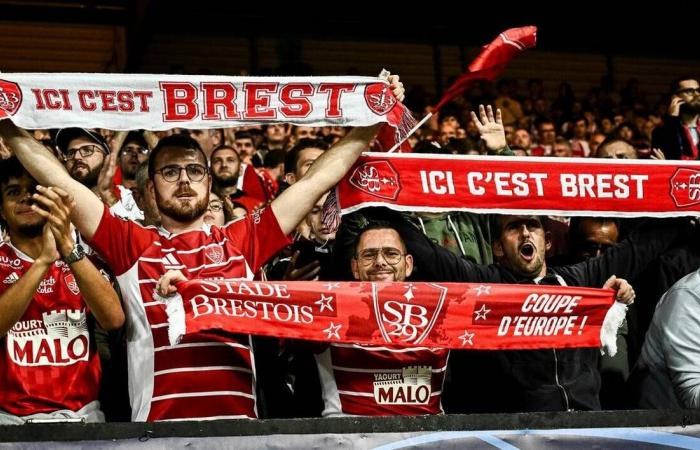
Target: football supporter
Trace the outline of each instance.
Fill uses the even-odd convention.
[[[170,269],[180,270],[189,278],[251,278],[261,265],[289,242],[288,235],[311,209],[321,195],[336,184],[374,137],[378,126],[357,128],[317,160],[305,176],[273,201],[269,206],[221,227],[204,225],[203,219],[209,200],[211,181],[206,156],[197,142],[186,136],[176,135],[161,139],[149,156],[149,190],[154,192],[161,218],[161,227],[144,228],[137,224],[114,217],[91,191],[67,175],[55,157],[23,131],[6,119],[0,123],[0,133],[29,172],[41,182],[53,184],[75,197],[77,205],[71,216],[78,230],[104,258],[117,276],[126,306],[128,328],[129,388],[133,421],[241,418],[258,418],[255,384],[256,377],[250,337],[213,332],[197,334],[174,346],[169,345],[165,305],[154,296],[154,288],[163,274]],[[389,80],[395,96],[402,101],[404,89],[397,76]]]
[[[60,420],[74,419],[96,422],[105,421],[98,400],[101,369],[91,324],[93,317],[106,330],[118,329],[124,323],[124,316],[118,296],[108,281],[85,255],[81,245],[74,241],[69,216],[73,207],[71,196],[61,189],[42,187],[25,171],[15,157],[0,162],[0,199],[2,220],[8,231],[10,241],[0,243],[0,334],[0,377],[2,381],[0,392],[0,424],[20,424],[33,420]]]

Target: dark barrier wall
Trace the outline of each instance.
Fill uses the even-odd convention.
[[[274,446],[289,448],[454,448],[476,447],[481,448],[588,448],[592,447],[629,449],[640,448],[700,448],[700,411],[624,411],[431,416],[411,417],[217,421],[209,422],[115,423],[103,424],[51,423],[0,427],[0,441],[30,448],[67,448],[81,441],[81,448],[267,448]]]

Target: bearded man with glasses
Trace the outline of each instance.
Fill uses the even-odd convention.
[[[8,120],[0,121],[0,135],[31,174],[41,182],[58,186],[74,197],[77,204],[71,217],[78,229],[104,258],[116,274],[126,304],[128,337],[129,387],[133,421],[196,419],[258,418],[254,360],[250,337],[220,332],[203,332],[186,337],[176,346],[169,346],[166,307],[154,294],[157,287],[161,294],[173,293],[176,289],[164,274],[172,270],[186,278],[250,279],[267,260],[289,243],[288,235],[311,209],[319,198],[338,182],[376,135],[378,126],[356,128],[316,161],[305,177],[276,198],[269,206],[220,227],[205,225],[203,218],[209,203],[211,180],[205,153],[193,138],[183,135],[174,135],[161,139],[149,156],[149,174],[148,189],[154,195],[161,217],[161,226],[145,228],[136,223],[115,218],[94,194],[64,173],[58,162],[48,150]],[[404,88],[395,75],[388,79],[393,93],[400,102],[404,97]]]
[[[78,128],[65,128],[58,131],[55,138],[56,145],[63,158],[64,165],[71,177],[85,186],[99,196],[98,181],[101,172],[104,168],[110,154],[110,149],[107,143],[99,133],[88,129]]]
[[[670,104],[663,125],[656,127],[652,133],[652,148],[660,148],[667,159],[676,160],[700,160],[700,131],[698,126],[700,117],[700,85],[696,79],[689,77],[682,77],[673,83]]]

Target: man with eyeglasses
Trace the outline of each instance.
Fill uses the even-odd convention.
[[[63,158],[64,164],[71,177],[86,186],[106,204],[110,207],[111,212],[118,216],[131,220],[143,220],[143,213],[137,206],[130,189],[119,185],[115,187],[112,179],[116,169],[117,161],[122,170],[122,180],[127,184],[135,184],[135,170],[130,167],[128,154],[144,152],[143,150],[135,151],[136,146],[141,147],[141,143],[134,145],[135,138],[132,133],[116,132],[111,141],[122,148],[117,155],[112,155],[110,146],[98,132],[83,128],[65,128],[57,131],[55,142]],[[127,143],[125,138],[129,138],[131,142]],[[130,150],[123,150],[128,146]],[[124,144],[119,146],[123,139]]]
[[[58,131],[55,138],[56,145],[63,157],[64,165],[70,176],[98,195],[98,180],[110,154],[110,147],[101,135],[95,131],[82,128],[65,128]]]
[[[144,213],[139,207],[134,196],[134,192],[138,189],[136,178],[139,166],[147,161],[151,146],[147,143],[146,135],[153,142],[157,143],[157,138],[152,132],[148,131],[141,132],[137,131],[131,131],[127,133],[123,132],[117,132],[118,139],[124,136],[122,144],[118,154],[118,163],[121,174],[121,184],[116,184],[116,202],[109,206],[111,211],[114,215],[132,220],[144,220]],[[109,177],[112,173],[108,170],[105,176]]]
[[[163,294],[173,293],[176,289],[164,274],[175,269],[188,278],[251,279],[263,264],[289,242],[288,235],[311,209],[319,197],[337,183],[375,136],[378,126],[356,128],[317,161],[305,177],[274,200],[270,206],[228,223],[225,227],[205,226],[203,217],[209,203],[211,180],[206,156],[197,142],[188,136],[174,135],[161,139],[149,156],[149,190],[153,192],[161,215],[161,226],[145,228],[132,221],[125,221],[114,217],[95,195],[63,172],[58,161],[24,131],[5,119],[0,124],[0,133],[26,168],[41,182],[55,184],[74,197],[77,204],[72,216],[77,228],[106,260],[117,276],[127,306],[129,377],[133,421],[196,419],[257,418],[256,376],[250,337],[223,333],[205,332],[188,337],[174,347],[169,345],[166,308],[154,293],[156,288]],[[395,75],[388,80],[398,100],[404,100],[404,88]]]
[[[676,160],[700,160],[700,153],[698,149],[700,145],[700,131],[697,126],[700,118],[700,85],[696,79],[689,77],[683,77],[673,83],[671,101],[663,125],[656,127],[652,133],[652,148],[660,148],[667,159]]]
[[[419,229],[403,220],[397,214],[384,211],[380,214],[386,219],[392,220],[392,226],[401,233],[415,261],[419,261],[420,279],[428,281],[438,281],[582,286],[610,288],[617,290],[617,300],[630,304],[634,297],[634,291],[626,281],[613,275],[627,278],[636,276],[660,253],[691,231],[687,220],[654,221],[631,233],[629,237],[598,257],[573,265],[550,267],[545,260],[545,252],[551,247],[551,235],[544,229],[543,218],[536,216],[502,215],[496,219],[492,236],[492,247],[496,264],[480,265],[459,257],[428,239]],[[599,350],[590,348],[494,351],[454,351],[450,357],[450,379],[445,384],[443,403],[446,411],[453,413],[594,410],[600,409],[600,375],[598,371]]]
[[[449,351],[445,349],[418,347],[410,348],[394,348],[390,346],[370,346],[351,344],[331,344],[315,356],[320,380],[324,407],[322,416],[358,415],[369,416],[442,414],[441,395]],[[356,238],[351,267],[354,278],[361,281],[378,282],[402,282],[412,275],[414,265],[413,256],[408,253],[402,238],[389,222],[378,221],[365,226]]]
[[[118,158],[122,179],[122,183],[123,187],[130,190],[136,188],[136,175],[139,165],[147,161],[150,150],[149,145],[143,133],[151,133],[147,132],[130,131],[126,136],[119,151]]]

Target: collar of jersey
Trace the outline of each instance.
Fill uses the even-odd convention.
[[[198,229],[183,231],[179,233],[172,233],[166,229],[161,225],[157,227],[158,233],[168,239],[172,239],[176,237],[187,233],[194,232],[199,232],[203,231],[205,234],[210,235],[211,233],[211,227],[209,224],[203,223],[202,228]]]

